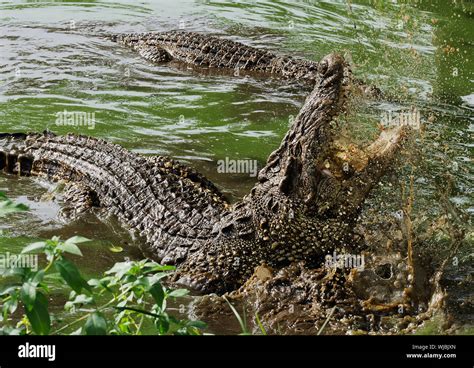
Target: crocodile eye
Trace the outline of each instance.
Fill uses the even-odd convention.
[[[328,64],[327,60],[322,60],[324,61],[321,61],[318,67],[318,71],[321,75],[325,75],[328,70],[329,65]]]
[[[392,268],[392,264],[390,263],[385,263],[387,264],[379,265],[375,270],[375,272],[380,278],[385,279],[390,279],[393,275]]]

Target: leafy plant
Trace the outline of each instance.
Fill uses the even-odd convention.
[[[241,331],[240,335],[251,335],[252,333],[249,329],[248,327],[246,315],[245,308],[243,308],[243,316],[240,316],[240,315],[237,310],[229,301],[224,295],[223,298],[226,301],[237,320],[240,326],[242,333]],[[259,328],[262,335],[267,335],[267,332],[265,328],[261,322],[258,312],[255,312],[255,319],[254,321]]]
[[[239,323],[241,330],[242,331],[240,335],[251,335],[251,333],[248,328],[247,323],[245,311],[245,309],[243,309],[243,314],[242,318],[234,306],[230,303],[228,299],[224,296],[224,300],[226,301],[234,315]]]
[[[167,299],[185,296],[188,291],[183,289],[171,290],[162,285],[161,281],[175,268],[171,266],[163,266],[148,260],[119,262],[106,272],[106,276],[100,279],[93,279],[86,281],[74,263],[65,257],[64,254],[82,255],[77,244],[88,241],[86,238],[75,236],[62,242],[57,236],[45,241],[32,243],[23,249],[22,254],[40,251],[46,256],[47,264],[45,268],[34,272],[31,268],[13,269],[4,270],[3,276],[17,277],[18,282],[5,288],[0,293],[2,309],[1,321],[5,322],[17,311],[20,301],[24,308],[24,315],[16,326],[9,326],[6,322],[0,329],[1,334],[57,334],[82,324],[73,334],[99,335],[108,334],[140,334],[145,320],[151,321],[158,334],[197,334],[207,326],[199,321],[178,320],[166,312]],[[52,318],[49,313],[47,296],[49,289],[47,280],[59,279],[71,289],[69,297],[64,309],[72,314],[82,314],[79,318],[53,331],[51,329]]]
[[[65,333],[78,326],[72,334],[98,335],[111,334],[142,334],[145,321],[153,326],[158,334],[198,334],[207,327],[203,322],[197,321],[180,320],[167,314],[167,300],[184,296],[189,292],[184,289],[170,290],[161,283],[175,268],[171,266],[163,266],[148,260],[119,262],[106,272],[103,278],[86,280],[73,262],[64,256],[68,254],[83,256],[78,244],[90,241],[83,237],[75,236],[63,241],[58,237],[30,244],[23,249],[20,256],[24,256],[28,253],[40,253],[46,257],[46,267],[34,270],[30,267],[18,268],[6,268],[0,271],[0,275],[16,280],[0,290],[0,323],[0,334],[16,335],[21,334],[34,334],[43,335]],[[54,316],[49,312],[48,295],[52,286],[58,279],[71,290],[64,309],[72,315],[79,315],[77,319],[53,330]],[[2,193],[0,199],[0,209],[7,209],[1,214],[26,210],[26,206],[15,204]]]
[[[258,312],[256,312],[255,315],[255,320],[262,334],[263,335],[267,335],[266,329],[264,327],[260,320],[260,318],[258,314]]]
[[[112,334],[140,334],[145,321],[151,322],[158,334],[199,334],[206,326],[203,322],[197,321],[179,320],[167,313],[166,309],[167,299],[185,296],[189,291],[183,289],[171,290],[160,284],[175,268],[171,266],[163,266],[148,260],[119,262],[106,272],[104,278],[86,280],[73,262],[65,257],[65,253],[82,257],[82,253],[78,245],[90,240],[79,236],[75,236],[64,241],[58,237],[30,244],[23,249],[20,257],[32,252],[44,254],[47,262],[45,268],[34,270],[30,267],[18,268],[7,268],[0,271],[0,276],[12,278],[16,281],[0,290],[0,323],[0,334],[16,335],[23,334],[36,334],[41,335],[58,334],[66,331],[73,326],[80,326],[73,334],[97,335]],[[65,309],[72,314],[80,314],[79,318],[53,331],[52,324],[54,317],[49,313],[48,300],[49,289],[58,279],[71,290]],[[26,206],[15,204],[0,192],[0,215],[27,210]],[[20,315],[20,306],[23,306],[23,315]],[[19,321],[12,326],[14,320]]]
[[[17,203],[15,203],[6,196],[4,192],[0,192],[0,217],[2,217],[10,213],[12,213],[26,211],[29,209],[26,205]]]

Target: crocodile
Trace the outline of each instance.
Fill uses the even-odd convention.
[[[239,76],[243,73],[274,76],[290,81],[296,81],[313,87],[318,79],[318,62],[285,55],[278,55],[268,50],[252,47],[236,41],[200,33],[179,31],[171,31],[167,32],[158,32],[119,34],[108,35],[107,38],[114,42],[130,47],[145,59],[155,63],[174,61],[182,62],[186,64],[208,69],[232,70],[234,74]],[[353,83],[364,96],[376,99],[382,98],[382,92],[378,87],[368,84],[358,78],[353,78]]]
[[[263,263],[277,269],[296,261],[303,261],[310,267],[319,265],[326,255],[337,249],[355,249],[363,245],[353,229],[365,198],[390,165],[406,134],[406,127],[400,126],[383,131],[375,141],[358,151],[363,160],[341,160],[341,144],[337,144],[337,118],[344,111],[354,84],[349,64],[339,54],[330,54],[317,63],[284,59],[256,49],[229,41],[221,41],[230,54],[213,50],[214,38],[209,38],[209,47],[202,46],[207,36],[193,36],[196,46],[180,47],[180,38],[173,33],[169,36],[156,36],[156,48],[144,47],[154,42],[154,38],[128,35],[115,38],[135,45],[142,56],[159,61],[177,58],[187,63],[202,64],[205,60],[215,60],[217,67],[233,67],[238,65],[258,71],[276,72],[289,79],[307,78],[315,85],[280,145],[269,157],[250,193],[237,203],[230,204],[214,184],[194,170],[167,157],[148,157],[127,150],[118,145],[96,138],[72,134],[57,136],[51,133],[0,133],[0,169],[11,174],[42,176],[54,181],[66,181],[74,184],[77,196],[87,197],[90,206],[99,206],[116,216],[123,224],[143,238],[141,249],[145,255],[162,263],[177,266],[174,281],[203,293],[222,293],[239,288],[252,274],[255,268]],[[245,50],[239,59],[231,52],[233,46],[239,50]],[[213,62],[209,61],[206,65],[213,67]],[[163,46],[166,42],[174,46]]]
[[[130,47],[136,51],[144,58],[155,63],[176,60],[189,64],[203,67],[216,68],[272,74],[286,79],[302,81],[312,84],[316,83],[318,66],[317,62],[285,56],[279,56],[269,51],[249,46],[239,42],[208,35],[192,32],[179,32],[171,31],[159,33],[140,33],[109,35],[110,40]]]

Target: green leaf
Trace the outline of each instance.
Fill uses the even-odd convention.
[[[115,274],[116,277],[121,278],[134,266],[134,263],[129,261],[125,261],[127,262],[119,262],[115,263],[113,267],[109,270],[104,273],[106,274]]]
[[[40,241],[42,242],[37,242],[30,244],[22,249],[21,253],[26,253],[39,250],[44,248],[45,247],[47,243],[44,241]]]
[[[84,305],[90,304],[94,301],[92,297],[84,294],[80,294],[78,295],[73,291],[72,290],[69,299],[69,301],[65,303],[64,308],[67,311],[71,312],[75,312],[76,308],[77,307],[81,307]]]
[[[157,283],[153,284],[148,290],[152,296],[156,303],[160,309],[163,307],[163,301],[165,297],[165,293],[162,286],[158,281]]]
[[[114,246],[113,244],[110,248],[109,246],[109,250],[114,253],[119,253],[123,252],[123,248],[119,246]]]
[[[31,311],[31,310],[34,306],[34,305],[36,298],[36,287],[33,283],[29,282],[25,282],[22,286],[20,295],[21,299],[24,304],[26,309]]]
[[[88,284],[93,287],[97,286],[101,284],[101,280],[93,278],[88,280]]]
[[[64,252],[76,255],[82,256],[82,253],[80,249],[76,244],[69,242],[65,241],[67,242],[60,243],[57,247],[57,249],[59,249],[63,251]]]
[[[31,269],[27,268],[4,268],[0,274],[5,277],[9,277],[8,276],[13,277],[20,278],[18,279],[24,280],[27,278],[31,271]]]
[[[79,328],[71,333],[69,334],[72,335],[82,335],[82,327]]]
[[[153,284],[164,278],[168,277],[169,275],[169,273],[157,273],[150,276],[148,277],[150,285],[151,284]]]
[[[169,293],[168,292],[168,297],[175,297],[173,298],[183,297],[187,295],[188,295],[189,291],[185,289],[178,289],[174,290]]]
[[[6,313],[12,314],[17,310],[18,304],[18,296],[16,292],[10,294],[11,298],[4,303],[3,306],[3,312]]]
[[[160,316],[155,320],[155,326],[158,330],[159,334],[162,335],[166,334],[169,330],[170,326],[170,321],[168,315],[164,314]]]
[[[244,311],[244,318],[241,317],[235,308],[224,295],[223,297],[224,299],[227,303],[234,314],[240,325],[242,330],[242,334],[246,335],[249,334],[249,333],[245,319],[245,308]]]
[[[9,326],[3,326],[0,330],[0,336],[3,335],[17,336],[22,334],[23,331],[22,330],[18,328],[14,328]]]
[[[258,313],[259,312],[255,312],[255,319],[262,333],[262,335],[267,335],[267,333],[263,325],[260,320]]]
[[[31,274],[30,277],[31,283],[36,286],[37,285],[41,283],[43,281],[45,274],[44,270],[41,269],[41,270]]]
[[[32,309],[30,310],[26,309],[25,312],[28,319],[31,325],[33,332],[40,335],[48,335],[50,331],[51,321],[50,316],[48,310],[48,301],[46,297],[42,293],[38,292]]]
[[[64,258],[56,261],[55,266],[61,276],[71,288],[79,294],[80,294],[83,288],[90,291],[90,286],[82,276],[76,266],[71,262]]]
[[[93,302],[93,298],[84,294],[78,294],[71,302],[75,304],[89,304]]]
[[[205,329],[207,328],[207,324],[205,322],[201,321],[189,321],[186,323],[186,327],[192,327],[200,329]]]
[[[122,308],[126,306],[128,301],[127,300],[123,300],[121,301],[117,304],[117,308]]]
[[[78,236],[73,236],[65,241],[65,243],[73,244],[77,244],[85,242],[87,242],[92,241],[89,239],[84,237]]]
[[[15,291],[18,287],[19,286],[5,286],[1,289],[0,290],[0,296],[7,295],[5,294],[10,294]]]
[[[48,281],[50,283],[57,283],[62,281],[62,279],[61,275],[57,272],[52,272],[44,275],[44,279]]]
[[[83,328],[84,333],[87,335],[106,335],[107,331],[107,323],[102,313],[98,312],[93,312],[95,313],[90,314]]]
[[[27,206],[23,204],[19,204],[15,203],[6,197],[4,193],[1,193],[0,198],[0,217],[10,213],[20,212],[27,211],[29,210],[28,206]]]
[[[154,284],[149,282],[153,280],[148,277],[141,276],[132,284],[136,285],[140,285],[144,287],[145,289],[149,289],[150,285],[151,285]]]
[[[99,288],[107,291],[113,293],[113,289],[110,287],[115,285],[114,278],[110,276],[107,276],[99,280],[97,279],[90,279],[88,282],[89,285],[93,287]]]
[[[172,271],[176,269],[176,267],[175,266],[167,265],[161,266],[163,265],[159,265],[151,266],[150,264],[151,269],[147,270],[149,272],[167,271]],[[149,267],[148,262],[146,266]]]

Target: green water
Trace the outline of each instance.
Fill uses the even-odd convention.
[[[289,85],[276,80],[249,78],[211,73],[207,75],[181,66],[153,65],[141,59],[134,53],[99,36],[106,33],[157,31],[179,29],[216,34],[259,47],[314,60],[334,51],[345,54],[352,62],[357,76],[374,83],[396,99],[370,103],[351,116],[352,131],[369,140],[377,122],[388,110],[399,111],[416,105],[426,129],[421,149],[423,168],[416,171],[416,212],[434,217],[439,214],[440,188],[444,190],[447,178],[454,183],[447,194],[452,205],[470,216],[474,210],[472,157],[474,120],[474,4],[467,1],[305,1],[128,1],[0,1],[0,131],[39,131],[49,129],[57,133],[73,132],[105,138],[140,153],[170,155],[196,167],[218,185],[230,198],[237,199],[248,191],[255,180],[244,174],[217,174],[217,159],[256,159],[261,164],[278,145],[309,91],[300,86]],[[96,219],[84,219],[72,224],[63,223],[56,217],[61,205],[40,197],[52,188],[46,183],[24,178],[19,179],[0,175],[0,190],[30,205],[31,213],[10,218],[0,225],[11,235],[0,240],[0,251],[17,250],[33,239],[59,234],[64,237],[80,234],[97,240],[84,252],[87,259],[77,261],[87,274],[97,274],[125,256],[137,257],[132,242],[116,224],[105,224]],[[55,115],[63,110],[95,113],[95,127],[57,126]],[[126,248],[122,255],[109,252],[110,245],[118,243]]]

